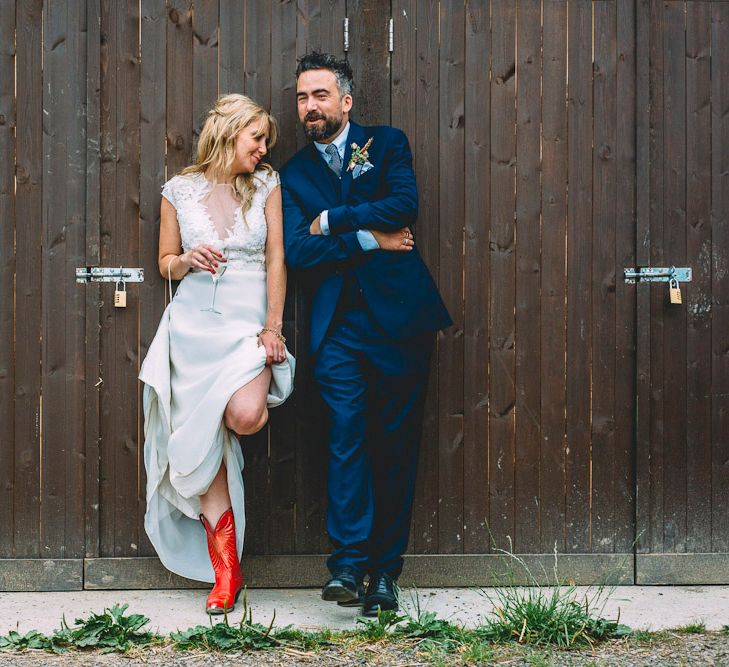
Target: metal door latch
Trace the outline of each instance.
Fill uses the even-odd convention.
[[[120,267],[116,268],[96,267],[83,267],[76,269],[76,283],[103,282],[110,282],[139,283],[144,282],[144,268],[130,268]]]
[[[638,268],[624,268],[624,282],[632,284],[647,282],[667,282],[672,283],[679,282],[690,282],[692,279],[692,269],[689,267],[683,267],[679,268],[675,267],[664,268],[652,267],[642,267]]]

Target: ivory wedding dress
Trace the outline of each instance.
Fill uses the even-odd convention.
[[[251,205],[244,218],[231,185],[225,184],[212,185],[203,174],[177,175],[165,184],[162,193],[176,209],[184,252],[204,243],[215,245],[227,259],[226,270],[217,287],[214,306],[221,314],[202,310],[211,306],[214,284],[208,271],[192,270],[182,279],[175,296],[167,306],[138,377],[144,382],[144,454],[147,477],[147,505],[144,527],[163,564],[171,571],[188,578],[210,582],[216,581],[207,548],[206,534],[198,518],[200,511],[199,496],[206,491],[224,460],[235,522],[238,557],[242,554],[245,523],[242,453],[236,436],[226,428],[222,415],[232,394],[264,371],[266,353],[256,336],[264,324],[267,308],[265,249],[267,230],[264,209],[268,195],[279,185],[278,174],[260,170],[254,178],[257,186]],[[285,362],[272,365],[272,379],[267,403],[270,408],[281,404],[293,390],[294,358],[288,353]]]

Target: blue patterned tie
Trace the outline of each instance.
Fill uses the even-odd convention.
[[[341,175],[342,163],[338,148],[334,144],[330,144],[326,146],[325,152],[330,156],[330,161],[329,166],[335,173],[339,178]]]

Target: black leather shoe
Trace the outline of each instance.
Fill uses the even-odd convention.
[[[359,596],[359,588],[361,585],[361,576],[354,569],[347,567],[343,567],[333,573],[332,577],[323,587],[321,596],[324,601],[334,601],[347,603],[356,600]]]
[[[397,587],[392,577],[386,573],[370,576],[365,596],[362,615],[368,617],[376,617],[379,610],[383,611],[399,609],[397,594]]]
[[[358,607],[362,606],[364,602],[365,592],[365,587],[364,583],[360,582],[357,587],[357,597],[351,600],[345,601],[338,601],[337,604],[342,607]]]

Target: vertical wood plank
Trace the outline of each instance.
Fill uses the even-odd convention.
[[[540,352],[541,312],[540,307],[541,239],[540,218],[541,204],[540,169],[541,72],[542,68],[541,0],[520,0],[518,7],[516,75],[517,82],[516,171],[516,270],[515,303],[515,395],[514,426],[515,432],[514,547],[519,553],[539,552],[540,542],[539,510],[540,448],[540,399],[541,395]]]
[[[138,554],[140,502],[144,495],[138,470],[140,464],[138,412],[129,410],[127,397],[136,396],[137,404],[142,397],[137,380],[139,365],[139,293],[134,285],[127,286],[127,308],[114,308],[112,299],[114,285],[105,285],[103,291],[101,356],[104,381],[101,404],[102,426],[102,495],[105,542],[104,555],[133,556]],[[102,16],[102,27],[109,41],[105,73],[101,85],[112,104],[102,125],[104,138],[102,181],[101,261],[104,266],[128,266],[139,258],[140,111],[139,106],[139,8],[137,4],[129,5],[113,3]]]
[[[716,3],[712,7],[712,270],[712,432],[712,551],[729,552],[729,471],[726,464],[729,459],[729,396],[729,270],[729,178],[729,5]]]
[[[15,54],[16,12],[15,3],[10,0],[3,0],[0,4],[0,152],[5,158],[0,165],[0,218],[3,222],[0,228],[0,421],[3,425],[5,436],[3,445],[0,449],[0,489],[5,500],[0,507],[0,525],[4,526],[0,534],[0,558],[10,558],[13,554],[13,514],[14,460],[15,446],[12,436],[14,431],[15,359],[14,341],[15,267],[15,162],[16,156],[15,133],[16,122],[15,111]]]
[[[441,41],[440,46],[439,131],[440,167],[439,177],[440,275],[440,291],[455,324],[441,333],[438,352],[439,374],[439,553],[458,553],[463,551],[463,468],[464,350],[463,346],[464,308],[463,259],[465,178],[461,167],[465,159],[464,110],[465,11],[463,5],[447,7],[444,3],[440,8]]]
[[[16,65],[17,87],[16,110],[16,219],[26,221],[16,229],[16,256],[24,260],[16,263],[15,330],[23,334],[16,339],[15,350],[14,478],[13,493],[14,521],[14,557],[38,557],[40,553],[40,415],[42,308],[42,274],[43,208],[42,189],[44,168],[43,147],[43,117],[42,113],[43,79],[42,0],[25,0],[17,3]]]
[[[614,521],[616,508],[615,479],[615,445],[616,303],[615,299],[616,281],[616,152],[616,81],[617,5],[613,2],[595,2],[594,6],[594,35],[593,98],[594,109],[592,170],[593,174],[592,288],[592,333],[593,345],[591,457],[592,502],[591,521],[591,551],[596,552],[610,552],[614,550]]]
[[[415,11],[416,30],[413,41],[416,57],[415,102],[418,118],[415,136],[410,138],[413,149],[418,190],[420,215],[416,230],[418,250],[436,282],[440,285],[440,229],[438,215],[440,208],[440,193],[439,186],[440,158],[438,137],[440,129],[440,110],[434,108],[434,102],[440,95],[438,30],[439,26],[439,12],[437,4],[423,0],[417,0]],[[427,391],[412,523],[412,548],[419,553],[437,553],[439,548],[439,486],[438,482],[439,460],[439,426],[440,412],[439,401],[440,371],[439,364],[443,335],[439,333],[432,356],[429,383]],[[400,14],[402,8],[396,3],[393,7],[393,14]]]
[[[99,285],[90,283],[81,287],[85,292],[85,378],[85,492],[84,496],[85,516],[85,557],[99,557],[99,532],[100,510],[99,482],[100,476],[100,386],[101,373],[100,362],[100,324],[101,290]],[[86,8],[87,40],[86,81],[86,234],[86,266],[98,266],[100,262],[100,137],[100,103],[101,9],[99,0],[88,0]]]
[[[664,16],[665,84],[664,96],[665,148],[663,165],[665,190],[663,223],[664,259],[668,266],[685,266],[686,256],[686,71],[685,10],[683,3],[666,3]],[[668,306],[666,285],[658,286],[663,302],[663,339],[654,339],[654,344],[662,347],[664,358],[664,383],[663,418],[665,427],[664,456],[669,464],[664,466],[664,486],[671,492],[664,495],[664,549],[669,552],[685,551],[687,526],[686,503],[686,306]]]
[[[72,278],[76,268],[85,262],[85,221],[86,151],[85,118],[76,112],[78,101],[86,98],[86,5],[83,1],[68,6],[49,2],[44,6],[43,43],[44,48],[43,71],[45,82],[42,99],[44,118],[43,128],[44,170],[48,177],[43,193],[44,256],[42,262],[43,337],[42,354],[42,384],[41,515],[41,555],[45,557],[81,557],[84,552],[83,460],[84,446],[85,294]]]
[[[663,471],[664,465],[663,444],[664,438],[663,405],[663,382],[664,374],[663,351],[660,343],[663,339],[663,321],[662,314],[666,299],[665,285],[650,286],[650,333],[649,346],[650,352],[648,388],[650,398],[649,453],[649,533],[647,537],[651,553],[663,551],[664,497]],[[664,71],[663,3],[653,1],[650,5],[650,73],[649,88],[651,92],[650,107],[650,184],[650,248],[648,265],[663,266],[663,235],[664,175],[662,167],[664,156],[664,124],[663,115],[664,93],[663,89]]]
[[[541,311],[546,314],[542,319],[540,364],[541,372],[541,420],[542,438],[540,450],[540,550],[544,553],[555,549],[564,551],[565,493],[565,379],[566,315],[565,306],[566,286],[565,263],[567,196],[567,115],[566,111],[567,89],[567,4],[558,0],[545,0],[543,10],[542,137],[542,234]]]
[[[139,360],[144,360],[155,333],[165,306],[165,281],[158,271],[158,255],[161,188],[165,181],[166,56],[166,39],[167,17],[165,0],[144,0],[142,5],[141,28],[140,107],[141,111],[140,128],[140,201],[139,224],[139,265],[145,268],[145,282],[138,286],[139,296],[140,337]],[[139,555],[147,556],[156,554],[143,528],[144,523],[146,480],[144,461],[139,460],[139,484],[141,499],[138,516],[139,534]],[[143,451],[143,405],[138,400],[140,455]]]
[[[567,498],[566,517],[567,551],[586,552],[590,549],[590,403],[592,352],[591,304],[591,291],[584,286],[592,284],[592,114],[592,3],[574,2],[568,4],[568,96],[568,161],[569,185],[567,233],[567,434],[566,485]]]
[[[349,18],[350,49],[347,57],[354,71],[355,83],[354,105],[351,113],[353,118],[363,125],[391,124],[390,85],[390,60],[388,48],[388,22],[391,15],[389,0],[347,0],[347,14]]]
[[[245,459],[245,467],[244,471],[247,520],[245,544],[245,553],[256,554],[269,553],[269,542],[273,526],[269,520],[271,512],[272,490],[270,480],[270,429],[268,425],[257,434],[240,439]],[[244,49],[245,55],[245,93],[267,109],[271,106],[271,82],[272,62],[271,39],[272,24],[271,3],[246,0],[246,28]]]
[[[296,553],[296,462],[297,458],[296,421],[297,396],[291,398],[282,406],[271,412],[270,476],[271,480],[271,503],[270,520],[277,529],[271,533],[269,548],[272,553]],[[297,123],[295,85],[297,22],[295,2],[290,1],[275,4],[272,10],[272,52],[278,56],[271,61],[271,113],[277,118],[279,125],[279,142],[267,159],[279,169],[294,153],[296,148],[296,127]],[[284,313],[284,336],[295,343],[295,291],[288,285]]]
[[[221,94],[242,92],[244,88],[244,50],[245,28],[245,0],[219,0],[219,14],[220,18],[219,33],[219,88]]]
[[[219,50],[218,45],[219,23],[219,13],[218,0],[195,0],[192,29],[193,47],[193,143],[196,148],[200,133],[208,111],[213,105],[218,95],[218,70]]]
[[[614,550],[620,553],[633,552],[636,534],[635,507],[636,386],[636,286],[624,283],[622,269],[636,265],[636,214],[636,190],[637,172],[636,157],[637,115],[636,6],[633,0],[620,0],[617,4],[617,23],[616,108],[617,112],[615,157],[617,174],[616,215],[616,335],[615,420],[615,465],[612,473],[615,479]]]
[[[464,551],[468,553],[488,552],[490,548],[488,529],[489,506],[488,485],[488,391],[489,374],[487,357],[490,292],[489,275],[490,271],[488,246],[490,199],[490,121],[488,68],[490,47],[490,1],[470,2],[466,11],[465,114],[465,172],[466,176],[464,266],[465,275],[464,316],[464,359],[470,360],[464,374]]]
[[[650,264],[651,232],[651,220],[652,214],[650,202],[652,191],[651,157],[653,148],[651,138],[651,103],[653,92],[649,87],[652,77],[651,57],[653,48],[650,0],[638,0],[636,7],[636,103],[636,265],[646,266]],[[650,385],[651,375],[651,346],[650,291],[636,289],[636,452],[635,456],[636,478],[636,552],[649,552],[652,542],[651,497],[651,420],[652,394]]]
[[[508,548],[515,535],[514,490],[515,427],[514,423],[515,389],[515,269],[515,188],[516,140],[515,131],[516,7],[510,3],[498,3],[492,6],[491,146],[491,192],[490,280],[492,287],[490,299],[490,341],[489,354],[490,376],[489,448],[490,526],[496,546],[503,549]]]
[[[192,161],[192,139],[193,117],[192,103],[193,87],[192,0],[169,0],[167,12],[167,68],[166,89],[167,111],[166,121],[167,129],[167,178],[171,178]]]
[[[686,384],[687,524],[686,550],[699,553],[711,551],[711,497],[707,490],[711,488],[711,401],[707,400],[711,383],[711,257],[712,251],[711,198],[711,6],[708,2],[686,3],[686,228],[687,240],[686,265],[693,267],[693,281],[686,286],[685,297],[687,321]]]

